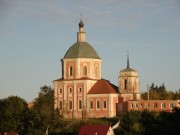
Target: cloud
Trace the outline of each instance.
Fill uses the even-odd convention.
[[[161,21],[157,18],[164,18],[161,20],[166,20],[166,14],[174,14],[172,15],[167,15],[172,22],[170,23],[176,23],[177,17],[175,17],[179,15],[180,5],[177,0],[166,1],[162,0],[163,1],[150,0],[146,1],[138,0],[134,1],[126,0],[90,0],[92,1],[84,0],[69,0],[59,1],[55,0],[51,1],[41,0],[38,1],[34,0],[28,1],[30,0],[6,0],[8,1],[3,0],[3,4],[11,8],[11,10],[3,8],[3,13],[4,14],[0,13],[1,17],[2,15],[6,18],[11,17],[17,19],[25,18],[32,19],[48,21],[53,22],[58,24],[63,23],[69,23],[73,20],[79,20],[80,16],[80,12],[83,16],[83,19],[88,22],[94,25],[100,26],[108,28],[124,27],[128,29],[138,29],[144,25],[148,24],[149,26],[153,25],[156,26],[155,23]],[[169,23],[166,21],[166,22],[165,26]]]

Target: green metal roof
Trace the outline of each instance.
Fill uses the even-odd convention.
[[[64,57],[64,59],[77,58],[91,58],[100,59],[100,58],[97,53],[91,45],[86,42],[77,42],[75,43],[69,48]]]

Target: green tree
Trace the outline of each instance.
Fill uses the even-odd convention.
[[[164,100],[168,98],[169,98],[169,96],[164,83],[158,87],[158,86],[153,83],[152,83],[150,87],[149,88],[149,99],[152,100]],[[142,93],[142,99],[146,100],[147,98],[147,92],[143,92],[145,93]]]
[[[129,112],[123,116],[121,123],[122,130],[124,131],[124,134],[129,135],[140,135],[143,130],[144,132],[144,129],[140,122],[141,118],[141,112],[139,111],[131,111]]]
[[[25,133],[26,129],[26,126],[24,122],[25,115],[28,110],[27,104],[25,100],[17,96],[10,96],[10,97],[0,100],[0,124],[1,124],[0,128],[0,132],[19,132],[17,133],[21,134]]]
[[[38,97],[35,99],[33,108],[32,108],[30,112],[31,112],[30,116],[29,116],[31,120],[30,125],[31,130],[29,130],[29,134],[35,134],[44,135],[45,132],[47,127],[49,126],[49,134],[53,134],[58,133],[61,131],[62,121],[61,116],[60,118],[58,110],[54,110],[54,91],[52,87],[48,86],[44,85],[46,86],[41,87],[40,90]]]

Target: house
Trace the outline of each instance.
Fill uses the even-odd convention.
[[[29,103],[28,101],[28,108],[30,109],[34,107],[34,103],[36,103],[34,101],[30,101]]]
[[[79,131],[78,135],[115,135],[113,129],[112,130],[111,126],[82,126]]]

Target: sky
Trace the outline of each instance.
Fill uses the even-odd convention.
[[[138,72],[140,83],[140,92],[147,92],[147,85],[154,83],[159,86],[164,83],[167,90],[176,91],[180,89],[180,0],[90,0],[5,0],[0,0],[0,100],[10,96],[18,96],[24,99],[28,102],[37,98],[40,91],[40,87],[46,85],[54,87],[52,81],[61,77],[61,61],[69,47],[77,41],[78,24],[81,17],[85,25],[86,40],[97,52],[102,59],[102,78],[110,80],[113,84],[118,85],[118,80],[119,72],[127,66],[127,50],[129,51],[130,63],[130,67]]]

